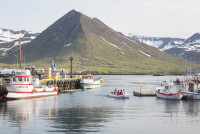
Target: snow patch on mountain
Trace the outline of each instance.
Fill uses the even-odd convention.
[[[122,54],[125,55],[125,53],[121,51]]]
[[[72,43],[68,43],[70,44],[64,45],[64,47],[68,47],[68,46],[72,45]]]
[[[109,42],[106,40],[101,36],[100,36],[102,39],[103,40],[114,47],[119,49],[120,50],[122,49],[120,48],[114,44],[110,42]]]
[[[23,30],[17,31],[6,29],[0,28],[0,37],[1,43],[10,42],[16,40],[20,38],[28,38],[33,39],[39,34],[32,31],[27,31]]]
[[[145,55],[149,57],[150,57],[152,56],[148,54],[140,50],[138,51]]]
[[[40,34],[32,31],[27,31],[23,30],[15,31],[13,30],[0,28],[0,50],[3,51],[2,57],[3,56],[7,56],[8,52],[9,51],[13,48],[17,46],[18,44],[19,46],[19,38],[21,38],[21,44],[26,44],[30,42],[34,39]]]
[[[0,50],[3,50],[5,52],[1,55],[3,56],[6,56],[8,51],[17,46],[19,46],[19,42],[17,40],[12,47],[6,48],[0,48]],[[24,44],[29,43],[31,41],[29,40],[25,41],[21,41],[21,45]]]
[[[184,39],[178,38],[161,37],[151,37],[136,35],[132,34],[128,34],[128,36],[134,39],[144,43],[148,45],[152,46],[162,51],[164,51],[172,48],[175,47],[179,46],[184,43]]]
[[[117,39],[114,40],[124,47],[129,47],[127,48],[132,49],[130,46],[123,42],[118,41]]]
[[[151,46],[153,46],[157,48],[159,48],[163,43],[164,42],[160,40],[156,41],[146,40],[147,41],[139,40],[142,42]]]

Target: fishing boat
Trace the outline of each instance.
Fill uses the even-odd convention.
[[[160,98],[167,99],[180,100],[182,98],[182,94],[179,92],[178,91],[175,85],[165,85],[164,87],[160,87],[156,88],[155,92],[157,97]]]
[[[183,98],[181,99],[186,100],[200,100],[200,93],[196,92],[195,94],[195,92],[185,91],[181,91],[181,93],[183,96]]]
[[[129,95],[125,90],[124,88],[123,91],[119,92],[121,91],[117,91],[115,88],[115,91],[110,93],[111,94],[106,95],[109,97],[123,99],[129,99]]]
[[[99,78],[99,79],[94,78],[94,76],[90,74],[87,75],[82,77],[81,81],[80,79],[80,84],[83,89],[89,89],[96,88],[100,87],[100,83],[103,83],[103,80]]]
[[[200,89],[198,85],[199,85],[199,79],[198,81],[192,80],[194,81],[184,81],[182,85],[183,89],[182,87],[181,94],[183,95],[182,99],[187,100],[200,100]]]
[[[22,70],[21,61],[21,38],[19,38],[20,56],[19,58],[20,62],[20,69],[18,70],[13,70],[9,72],[12,72],[9,76],[8,80],[5,83],[5,87],[8,93],[7,92],[6,98],[9,99],[17,99],[30,98],[48,96],[57,95],[57,91],[58,87],[54,85],[54,86],[39,85],[39,78],[33,78],[31,74],[30,70]]]
[[[6,96],[7,99],[20,99],[31,98],[47,96],[57,95],[57,91],[58,87],[54,85],[54,86],[39,85],[39,78],[33,78],[30,72],[30,70],[20,70],[12,76],[9,77],[9,82],[5,83],[5,86],[8,92],[8,93]]]

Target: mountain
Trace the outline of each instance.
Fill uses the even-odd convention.
[[[179,38],[162,37],[152,37],[142,36],[136,35],[129,33],[127,36],[137,40],[144,43],[154,47],[162,51],[164,51],[173,47],[177,47],[182,45],[180,44],[183,44],[185,39]]]
[[[8,55],[11,52],[15,50],[19,44],[19,38],[21,38],[21,44],[26,44],[30,42],[38,35],[40,34],[38,33],[34,33],[36,32],[22,30],[18,31],[10,30],[11,29],[0,28],[0,56],[4,56]]]
[[[199,60],[200,54],[200,33],[195,33],[195,34],[188,38],[189,39],[184,40],[184,41],[180,46],[171,48],[165,51],[168,53],[185,59],[189,61],[192,61],[197,63],[200,64],[200,58]]]
[[[73,64],[74,70],[81,70],[98,71],[102,73],[148,73],[158,71],[164,72],[165,71],[171,71],[180,72],[184,70],[185,61],[184,60],[170,55],[166,53],[162,52],[155,48],[134,39],[127,37],[121,33],[115,31],[96,18],[91,18],[79,12],[72,10],[59,19],[51,25],[28,44],[23,46],[22,49],[26,58],[26,65],[35,65],[39,67],[48,66],[52,58],[57,63],[57,67],[64,67],[69,69],[69,56],[73,56],[74,58]],[[13,64],[16,59],[17,58],[13,55],[17,52],[13,52],[6,57],[1,57],[1,62]]]
[[[189,61],[193,61],[197,63],[200,63],[200,62],[198,59],[198,57],[200,57],[199,51],[200,53],[200,33],[196,33],[187,39],[176,38],[162,37],[151,37],[141,36],[130,34],[127,35],[132,38],[137,40],[154,47],[157,48],[162,51],[166,52],[170,54],[178,57],[183,58]]]

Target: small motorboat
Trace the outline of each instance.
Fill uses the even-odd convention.
[[[157,97],[165,99],[174,99],[172,100],[176,99],[174,100],[180,100],[182,98],[182,94],[178,92],[175,86],[176,85],[169,85],[171,86],[166,85],[163,87],[156,88],[155,92]]]
[[[100,83],[103,83],[104,82],[103,79],[98,78],[100,79],[98,79],[94,78],[94,76],[90,74],[89,74],[85,76],[82,76],[84,77],[80,80],[80,84],[83,90],[84,89],[89,89],[96,88],[100,87]]]
[[[106,95],[109,97],[123,99],[129,99],[129,95],[125,90],[125,88],[122,92],[116,91],[116,88],[115,91],[110,93],[111,94]]]

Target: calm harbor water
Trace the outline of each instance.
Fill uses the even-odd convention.
[[[178,77],[180,80],[184,78],[183,76],[160,76],[112,75],[102,76],[105,82],[101,87],[102,88],[87,90],[81,90],[71,93],[64,93],[57,96],[39,98],[31,99],[0,102],[0,133],[5,134],[11,134],[15,133],[19,134],[52,133],[68,134],[69,133],[104,133],[115,134],[119,133],[151,134],[166,134],[171,133],[194,134],[199,133],[200,129],[199,125],[200,123],[200,101],[181,101],[165,100],[154,97],[139,97],[133,96],[132,91],[135,90],[146,90],[152,90],[159,85],[161,81],[165,80],[169,81],[174,80]],[[126,89],[130,95],[130,99],[124,100],[120,99],[108,98],[106,95],[115,89]]]

